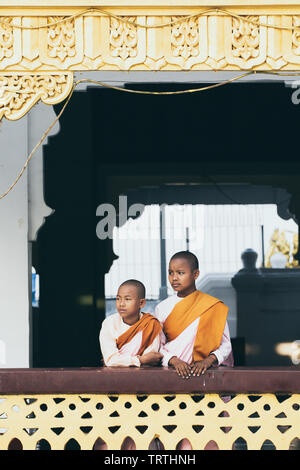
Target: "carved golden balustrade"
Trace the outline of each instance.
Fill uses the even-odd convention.
[[[103,8],[97,0],[57,0],[53,1],[21,0],[8,1],[0,0],[0,119],[3,115],[9,119],[20,119],[39,98],[49,104],[59,103],[71,92],[74,71],[196,71],[238,71],[242,70],[271,71],[298,71],[300,64],[300,4],[295,0],[284,2],[263,0],[259,2],[251,0],[221,1],[194,1],[190,0],[172,1],[141,0],[128,2],[109,0]]]
[[[204,449],[211,440],[221,449],[241,448],[250,450],[263,448],[292,449],[299,447],[300,431],[300,367],[283,368],[218,368],[207,371],[205,375],[187,380],[178,377],[175,371],[161,368],[123,369],[107,368],[59,369],[0,369],[0,450],[13,449],[60,449],[77,448],[91,450],[99,437],[106,443],[108,450],[120,450],[129,436],[137,449],[147,450],[155,440],[159,439],[160,448],[167,450],[175,449],[185,437],[195,451]]]

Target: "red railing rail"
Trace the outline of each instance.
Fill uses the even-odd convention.
[[[300,366],[293,366],[289,367],[236,367],[232,368],[222,367],[210,369],[203,376],[186,379],[179,377],[173,369],[153,367],[135,368],[111,368],[107,367],[91,368],[29,369],[0,369],[0,395],[71,393],[132,394],[208,393],[300,393]]]

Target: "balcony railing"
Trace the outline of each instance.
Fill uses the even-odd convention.
[[[174,370],[159,368],[126,369],[122,368],[38,369],[0,369],[0,450],[21,449],[25,450],[44,449],[93,449],[97,442],[109,450],[125,449],[129,442],[133,448],[146,450],[155,448],[169,450],[178,448],[183,441],[194,450],[206,449],[209,444],[221,450],[240,449],[254,450],[267,448],[286,449],[295,449],[299,446],[300,428],[300,368],[296,366],[283,368],[218,368],[207,371],[203,376],[186,379],[179,378]]]

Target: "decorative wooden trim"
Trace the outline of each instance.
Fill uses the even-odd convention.
[[[4,74],[0,73],[0,119],[4,116],[10,120],[16,120],[23,116],[34,104],[40,100],[46,104],[52,105],[61,102],[67,97],[71,90],[73,81],[73,74],[69,72],[58,72],[50,74],[44,73],[41,74],[24,72],[20,73],[12,73]]]
[[[133,2],[128,6],[110,2],[104,11],[97,2],[67,1],[43,2],[44,9],[35,10],[37,2],[24,0],[13,1],[7,6],[0,0],[0,117],[4,115],[10,119],[17,119],[23,116],[37,100],[41,99],[46,103],[54,103],[64,100],[71,88],[73,71],[158,71],[220,71],[300,71],[300,2],[290,1],[288,5],[281,2],[270,2],[236,1],[234,7],[228,2],[217,2],[223,9],[210,8],[210,1],[197,3],[197,8],[193,0],[160,4],[159,9],[156,2]],[[30,91],[28,96],[22,89],[30,79]],[[240,16],[231,16],[230,11]],[[100,7],[91,11],[94,5]],[[10,9],[18,5],[18,10]]]

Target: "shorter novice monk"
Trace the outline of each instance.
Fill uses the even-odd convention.
[[[103,359],[106,366],[127,367],[131,366],[152,365],[150,366],[160,365],[162,354],[158,352],[160,347],[161,326],[158,320],[150,314],[140,312],[146,303],[144,285],[139,281],[132,279],[124,282],[120,285],[116,298],[116,305],[118,312],[109,316],[103,321],[99,337]]]

